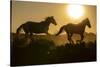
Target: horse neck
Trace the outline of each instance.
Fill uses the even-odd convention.
[[[79,29],[80,27],[82,32],[83,31],[84,32],[85,31],[86,23],[85,22],[81,22],[79,25]]]
[[[81,27],[86,27],[86,22],[81,22],[79,25],[83,26]]]
[[[49,26],[50,25],[50,21],[46,21],[46,20],[42,22],[44,25]]]

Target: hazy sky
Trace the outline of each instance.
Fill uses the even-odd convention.
[[[91,32],[96,33],[96,6],[84,5],[83,4],[84,10],[85,12],[83,16],[78,19],[74,19],[68,16],[68,14],[66,10],[68,6],[68,4],[64,4],[52,3],[46,3],[36,2],[38,3],[34,2],[29,2],[15,1],[17,2],[13,2],[12,5],[12,30],[10,31],[15,32],[16,32],[16,30],[21,24],[26,22],[27,21],[38,21],[36,22],[42,21],[48,16],[54,16],[55,19],[58,25],[56,26],[52,24],[50,25],[49,29],[49,33],[54,34],[58,32],[60,27],[63,25],[70,23],[77,23],[81,22],[84,18],[88,17],[92,26],[92,28],[90,28],[86,27],[86,32]]]

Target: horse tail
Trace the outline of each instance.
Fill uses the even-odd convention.
[[[23,27],[23,24],[21,25],[17,28],[16,34],[18,35]]]
[[[56,35],[56,36],[60,34],[63,30],[65,26],[65,25],[61,27],[59,31]]]

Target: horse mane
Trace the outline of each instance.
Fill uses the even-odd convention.
[[[47,19],[51,17],[47,17],[42,21],[39,23],[46,23],[46,21],[49,20]]]
[[[90,19],[86,18],[85,19],[80,22],[81,23],[76,24],[76,25],[86,24],[87,20],[88,22],[89,20]],[[71,22],[71,24],[72,24],[72,23]],[[74,25],[75,25],[75,24],[74,24]]]
[[[47,17],[42,21],[39,23],[49,25],[50,24],[49,19],[51,17]]]
[[[82,23],[85,23],[90,20],[88,18],[84,18],[86,19],[82,20]]]
[[[50,17],[46,17],[45,20],[46,21],[48,22]]]
[[[85,23],[87,23],[85,22],[90,20],[87,18],[85,18],[85,19],[78,23],[77,24],[71,23],[65,24],[68,25],[79,25]]]

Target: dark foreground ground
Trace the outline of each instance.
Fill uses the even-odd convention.
[[[83,62],[96,61],[96,40],[94,43],[92,42],[85,43],[85,42],[74,44],[70,44],[66,43],[65,46],[55,46],[54,42],[51,40],[44,39],[40,38],[39,39],[33,38],[26,44],[29,44],[25,46],[26,43],[28,39],[24,39],[26,38],[22,39],[13,39],[13,41],[11,41],[11,66],[16,66],[31,65],[35,65],[50,64],[66,63],[79,62]]]

